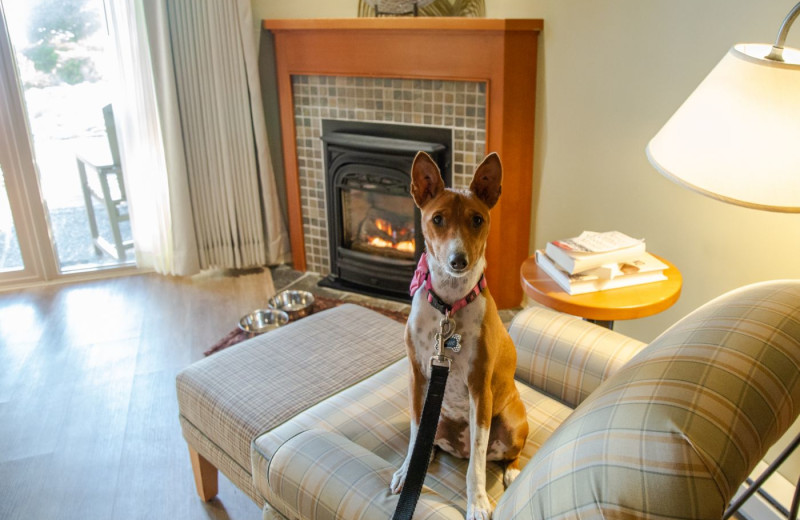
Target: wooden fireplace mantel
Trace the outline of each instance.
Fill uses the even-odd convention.
[[[491,230],[487,252],[487,280],[500,309],[520,305],[523,296],[518,276],[521,263],[529,256],[529,240],[532,203],[533,149],[538,36],[543,26],[542,19],[433,18],[412,18],[296,19],[288,20],[263,20],[263,28],[273,34],[289,217],[289,226],[294,266],[297,270],[306,270],[291,77],[295,75],[322,75],[453,80],[485,82],[487,104],[486,125],[487,152],[498,152],[504,168],[503,191],[499,204],[491,211]]]

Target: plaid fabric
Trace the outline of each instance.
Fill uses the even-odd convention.
[[[621,367],[644,347],[644,343],[568,315],[556,312],[543,307],[533,307],[523,311],[514,318],[509,331],[517,349],[518,361],[515,377],[539,389],[574,408],[578,405],[607,378]]]
[[[269,503],[265,503],[263,507],[262,514],[262,520],[286,520],[286,517],[285,517],[272,507]]]
[[[734,291],[698,309],[667,331],[591,394],[544,445],[505,494],[496,511],[496,518],[567,519],[623,518],[718,519],[738,487],[769,448],[794,421],[800,410],[800,280],[759,284]]]
[[[180,416],[179,418],[183,435],[187,443],[210,462],[234,484],[253,500],[258,505],[263,505],[264,499],[257,491],[254,484],[250,466],[243,466],[232,458],[206,435]]]
[[[187,442],[237,484],[250,472],[250,447],[253,439],[327,397],[361,380],[404,356],[403,325],[368,309],[354,305],[342,305],[256,337],[190,365],[177,375],[177,390],[181,422]],[[252,496],[252,486],[240,486]]]
[[[288,441],[306,430],[319,429],[334,432],[376,456],[392,470],[386,473],[380,473],[382,492],[388,489],[392,474],[403,463],[409,443],[408,387],[409,371],[407,359],[403,359],[372,377],[316,405],[284,424],[260,437],[254,442],[252,463],[256,487],[261,494],[284,514],[293,517],[283,508],[285,503],[294,503],[296,496],[287,496],[270,485],[268,480],[273,456]],[[522,463],[526,462],[571,412],[570,408],[519,383],[518,388],[527,409],[530,431],[526,445],[521,455]],[[425,483],[431,492],[456,506],[463,516],[466,506],[466,488],[465,475],[469,460],[457,458],[439,451],[429,468]],[[497,501],[503,492],[503,467],[496,463],[487,463],[487,491],[491,499]],[[386,506],[381,495],[375,495],[376,504]]]
[[[322,520],[334,519],[365,520],[391,518],[399,497],[390,493],[388,486],[396,467],[364,448],[334,433],[322,430],[308,430],[299,434],[283,444],[275,454],[269,466],[267,478],[275,492],[272,496],[273,504],[290,518],[300,518]],[[464,514],[447,500],[428,489],[423,489],[414,515],[416,519],[463,520]]]

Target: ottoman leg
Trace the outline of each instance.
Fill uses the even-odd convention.
[[[218,470],[206,459],[190,446],[189,450],[196,488],[198,494],[203,501],[207,502],[214,498],[218,492]]]

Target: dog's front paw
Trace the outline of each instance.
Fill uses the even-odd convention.
[[[486,495],[474,498],[469,504],[467,509],[466,520],[490,520],[492,516],[492,506]]]
[[[390,484],[390,491],[394,494],[399,494],[402,490],[407,476],[408,464],[403,464],[393,475],[392,480]]]
[[[504,483],[504,487],[507,489],[520,474],[520,469],[510,467],[505,470],[503,479]]]

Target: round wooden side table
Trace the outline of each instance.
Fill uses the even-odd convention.
[[[520,270],[522,287],[525,293],[534,300],[553,309],[580,317],[608,328],[613,328],[613,321],[639,318],[649,316],[667,309],[678,300],[682,286],[682,275],[674,265],[661,257],[656,257],[669,266],[665,273],[667,280],[645,284],[577,295],[569,295],[536,264],[534,255],[524,261]]]

